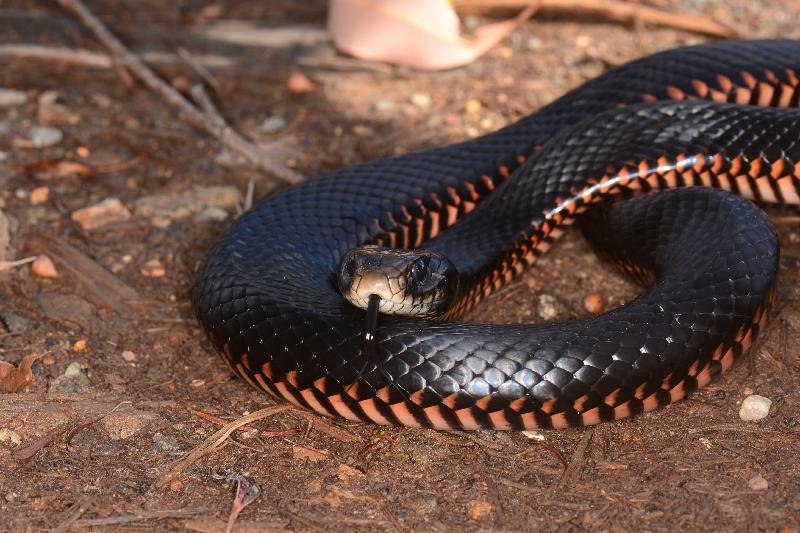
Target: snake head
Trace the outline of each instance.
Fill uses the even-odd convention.
[[[430,318],[440,316],[449,308],[457,293],[458,279],[456,268],[448,258],[439,253],[427,250],[402,250],[371,245],[366,245],[352,249],[346,253],[341,262],[337,279],[340,292],[354,306],[367,310],[370,295],[374,294],[380,297],[379,311],[383,313]]]

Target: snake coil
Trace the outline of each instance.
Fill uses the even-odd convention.
[[[800,40],[773,40],[719,43],[670,50],[629,63],[583,85],[515,124],[474,140],[335,171],[272,196],[238,219],[214,244],[198,272],[192,295],[197,316],[215,347],[236,373],[258,389],[319,413],[378,423],[451,429],[565,427],[621,418],[678,400],[729,367],[748,348],[764,322],[772,300],[779,253],[776,236],[766,217],[750,201],[800,204]],[[456,318],[533,262],[577,217],[598,252],[648,287],[640,298],[604,314],[560,324],[532,325],[459,324]],[[364,353],[365,313],[346,302],[337,288],[336,273],[344,255],[364,244],[433,251],[449,259],[459,274],[458,293],[443,321],[381,315],[367,359]],[[613,204],[605,200],[633,197]],[[675,189],[644,196],[656,189]]]

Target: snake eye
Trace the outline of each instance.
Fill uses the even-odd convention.
[[[427,275],[427,262],[424,257],[416,260],[412,263],[411,270],[411,276],[414,281],[418,284],[422,283],[426,279]]]

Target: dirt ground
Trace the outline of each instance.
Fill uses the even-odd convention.
[[[173,110],[118,69],[0,56],[0,87],[26,92],[24,101],[0,108],[0,208],[10,222],[11,259],[46,253],[55,260],[58,278],[36,278],[27,264],[0,274],[0,360],[17,364],[30,353],[39,356],[32,369],[35,380],[23,392],[0,394],[0,530],[220,531],[229,517],[238,475],[261,487],[261,495],[241,513],[236,531],[413,530],[521,531],[526,530],[800,530],[800,236],[796,209],[770,209],[783,245],[778,307],[758,346],[725,376],[687,400],[657,412],[588,429],[535,432],[452,433],[365,425],[319,418],[291,408],[253,424],[267,434],[239,433],[165,483],[167,468],[220,428],[191,410],[231,420],[275,403],[232,376],[211,349],[193,318],[187,296],[193,272],[207,248],[235,215],[251,181],[258,199],[272,188],[260,173],[238,162],[212,139],[181,122]],[[89,6],[135,51],[220,57],[205,76],[224,115],[238,130],[270,147],[283,149],[289,165],[306,175],[481,134],[526,115],[575,86],[624,61],[676,45],[703,42],[703,37],[672,30],[553,15],[536,18],[483,58],[465,68],[434,74],[340,59],[322,35],[325,1],[119,2],[95,0]],[[473,318],[501,322],[531,322],[580,316],[586,294],[599,293],[611,307],[635,296],[634,286],[599,265],[578,234],[569,234],[542,261],[553,269],[535,269],[481,307]],[[91,35],[52,2],[0,1],[0,44],[36,44],[102,51]],[[715,18],[748,37],[800,36],[800,1],[658,0],[655,5]],[[216,41],[199,31],[203,25],[230,19],[253,20],[266,27],[287,29],[268,47]],[[109,198],[117,198],[132,215],[96,229],[84,229],[70,214]],[[181,59],[155,61],[158,72],[175,86],[184,89],[202,75]],[[768,418],[744,423],[737,413],[744,397],[755,392],[773,400]],[[311,93],[290,94],[286,82],[292,72],[301,72],[314,83]],[[31,132],[31,125],[55,128],[64,137],[44,148],[53,130]],[[486,20],[468,17],[468,28]]]

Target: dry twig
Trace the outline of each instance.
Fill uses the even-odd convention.
[[[734,36],[736,32],[732,29],[712,20],[707,17],[689,16],[684,13],[676,13],[638,4],[613,0],[541,0],[538,11],[563,12],[573,13],[580,12],[602,17],[626,24],[639,22],[722,38]],[[529,5],[534,2],[530,0],[455,0],[455,6],[460,11],[487,11],[500,8],[517,8]]]
[[[200,110],[176,90],[160,78],[138,57],[128,50],[80,0],[58,0],[59,4],[76,15],[95,35],[98,39],[111,53],[118,64],[126,68],[151,90],[172,106],[178,109],[184,120],[196,127],[204,130],[213,136],[221,143],[244,157],[259,168],[284,182],[292,184],[302,181],[302,176],[280,164],[275,163],[267,154],[224,122],[220,123],[216,118]]]
[[[176,475],[192,464],[201,457],[218,449],[222,446],[233,431],[254,421],[259,420],[290,409],[290,405],[279,406],[262,409],[234,421],[230,422],[209,437],[185,456],[169,467],[159,482],[160,485],[164,486]]]

